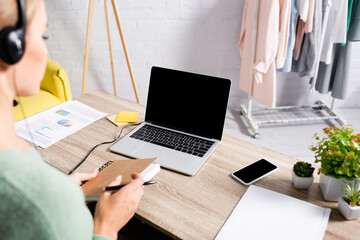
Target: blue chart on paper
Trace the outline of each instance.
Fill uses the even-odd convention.
[[[66,119],[61,119],[63,120],[59,120],[57,123],[62,126],[65,127],[70,127],[74,125],[74,122]]]

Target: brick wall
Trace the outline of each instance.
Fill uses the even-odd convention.
[[[237,49],[237,45],[241,22],[244,0],[117,0],[119,11],[131,61],[139,91],[141,102],[146,105],[147,92],[150,70],[154,65],[228,78],[233,80],[229,105],[235,107],[247,102],[247,95],[238,89],[239,75],[241,60]],[[48,34],[50,38],[47,43],[49,50],[49,57],[64,67],[68,72],[74,97],[81,95],[81,90],[88,8],[89,0],[46,0],[49,23]],[[103,0],[95,0],[91,45],[87,83],[87,90],[100,89],[112,93],[112,81]],[[313,94],[309,92],[308,79],[298,77],[293,73],[282,74],[278,73],[278,105],[306,105],[320,99],[330,104],[332,98],[327,95]],[[135,101],[135,98],[112,8],[111,0],[107,0],[118,95],[125,98]],[[355,43],[350,78],[349,97],[344,101],[336,101],[336,107],[360,107],[360,82],[358,77],[360,73],[360,44]]]

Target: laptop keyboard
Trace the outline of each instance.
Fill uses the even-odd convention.
[[[176,132],[170,131],[160,128],[148,125],[144,125],[129,137],[147,142],[165,147],[186,153],[201,157],[206,153],[215,142],[206,140]]]

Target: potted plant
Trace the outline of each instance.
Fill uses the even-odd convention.
[[[341,213],[347,220],[351,220],[360,217],[360,193],[359,184],[357,180],[352,184],[350,183],[344,183],[343,187],[342,187],[344,194],[343,196],[339,196],[338,201],[338,206]]]
[[[328,127],[323,129],[326,136],[321,138],[316,133],[314,137],[318,142],[316,146],[311,146],[309,149],[315,153],[315,163],[321,163],[321,167],[319,169],[318,174],[320,174],[320,186],[325,200],[332,201],[337,201],[338,197],[342,194],[342,183],[344,180],[350,182],[360,177],[360,134],[353,134],[354,129],[348,127],[338,128]]]
[[[294,164],[292,174],[292,179],[294,187],[300,189],[308,189],[313,182],[314,176],[313,178],[314,167],[309,163],[302,161],[298,161],[298,162]]]

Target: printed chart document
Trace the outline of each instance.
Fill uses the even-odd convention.
[[[106,113],[101,112],[75,100],[70,100],[39,113],[17,122],[15,124],[17,135],[31,142],[35,145],[45,148],[72,134],[107,115]]]
[[[259,187],[251,185],[247,190],[217,235],[216,239],[254,239],[299,240],[318,240],[323,239],[328,222],[331,210],[328,208],[323,208],[313,204],[285,195]]]

